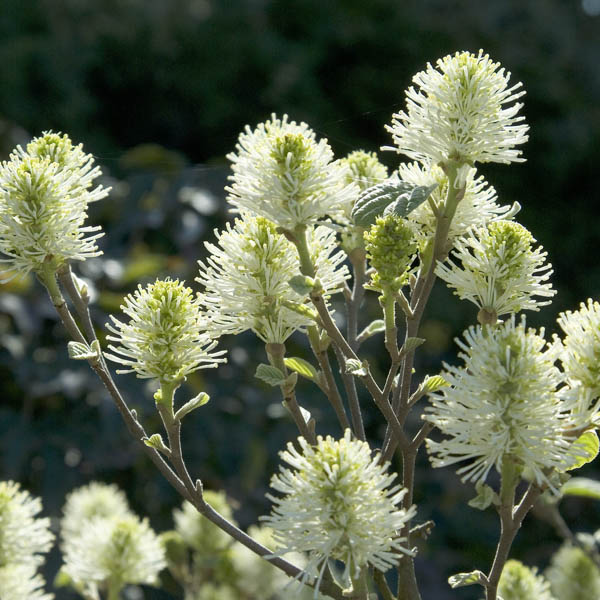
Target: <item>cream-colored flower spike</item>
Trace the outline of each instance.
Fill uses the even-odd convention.
[[[352,439],[350,431],[346,430],[344,437],[338,440],[319,437],[315,446],[311,446],[304,438],[299,437],[300,453],[291,442],[280,456],[292,469],[281,467],[279,473],[273,476],[271,486],[283,496],[267,496],[274,504],[271,515],[263,519],[273,530],[274,541],[279,549],[276,555],[297,552],[308,553],[307,577],[314,576],[318,577],[317,588],[329,558],[343,561],[345,568],[342,577],[346,585],[359,576],[361,569],[371,566],[384,572],[398,563],[401,553],[412,554],[398,533],[417,511],[414,506],[407,510],[398,507],[407,491],[394,483],[395,475],[387,473],[389,464],[380,464],[378,456],[373,456],[367,442]]]
[[[524,117],[517,115],[523,104],[515,101],[526,92],[519,90],[521,83],[509,87],[509,74],[480,50],[478,54],[462,52],[439,59],[434,67],[429,63],[426,70],[418,73],[413,78],[416,88],[410,87],[407,92],[407,109],[393,115],[392,124],[386,128],[392,134],[395,146],[387,148],[424,163],[443,163],[450,160],[460,163],[491,162],[508,163],[522,161],[521,154],[515,147],[527,141],[528,126],[523,123]]]
[[[528,230],[516,222],[499,220],[492,222],[488,226],[471,230],[468,235],[456,241],[454,250],[448,264],[438,263],[435,273],[455,290],[455,294],[476,304],[480,309],[479,322],[494,322],[498,316],[526,310],[538,311],[539,307],[549,304],[551,300],[540,300],[539,298],[552,298],[556,293],[548,279],[552,273],[551,265],[545,262],[547,255],[540,247],[533,249],[532,244],[536,241]]]
[[[163,281],[159,280],[143,289],[140,284],[134,293],[126,296],[122,310],[130,319],[128,323],[121,322],[111,315],[107,328],[111,333],[106,339],[116,343],[108,345],[113,354],[105,353],[106,357],[127,367],[116,372],[120,373],[136,372],[138,378],[156,378],[162,383],[180,382],[186,375],[202,368],[212,368],[225,361],[222,357],[224,351],[211,352],[218,342],[210,339],[206,332],[207,327],[206,316],[202,308],[199,296],[195,294],[181,282],[167,278]]]
[[[560,350],[557,344],[546,345],[542,329],[539,334],[534,330],[526,328],[524,319],[517,325],[514,317],[497,326],[473,326],[464,333],[464,341],[457,340],[465,366],[445,366],[444,379],[451,385],[430,395],[431,406],[427,408],[424,418],[440,430],[445,437],[442,441],[427,439],[427,446],[433,467],[443,467],[462,462],[469,463],[456,471],[464,481],[484,482],[493,466],[500,472],[504,460],[509,459],[530,472],[536,482],[549,484],[548,473],[553,469],[566,469],[573,460],[573,438],[566,438],[566,431],[572,426],[571,406],[560,398],[557,392],[563,381],[563,375],[555,365]]]
[[[46,133],[30,142],[25,151],[19,146],[0,167],[0,251],[6,258],[0,259],[6,266],[0,273],[0,281],[7,281],[16,275],[33,271],[39,273],[47,269],[56,269],[67,262],[74,260],[81,261],[101,254],[97,246],[97,240],[103,235],[98,227],[85,226],[88,204],[105,197],[109,191],[101,186],[93,187],[93,182],[100,174],[99,168],[93,166],[93,157],[83,152],[81,145],[74,146],[68,136],[50,133]]]
[[[41,575],[37,574],[35,566],[27,563],[10,563],[0,567],[0,598],[3,600],[54,600],[54,594],[46,594],[44,591],[44,581]]]
[[[280,119],[273,115],[271,119],[253,129],[247,126],[244,132],[240,134],[235,153],[227,155],[232,164],[233,174],[229,177],[231,184],[227,189],[229,202],[236,212],[248,212],[268,219],[286,230],[292,230],[299,226],[312,225],[327,217],[336,219],[343,217],[344,208],[356,195],[355,184],[347,182],[348,168],[339,162],[333,160],[333,153],[326,140],[316,141],[314,132],[306,124],[288,120],[287,114]]]

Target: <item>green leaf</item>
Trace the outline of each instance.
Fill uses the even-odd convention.
[[[155,433],[149,438],[143,440],[145,445],[155,449],[163,453],[167,454],[171,453],[167,447],[164,443],[162,437],[159,433]]]
[[[595,431],[586,431],[573,443],[570,449],[571,454],[574,460],[574,464],[565,469],[568,471],[574,470],[579,468],[595,459],[599,452],[600,448],[600,443],[597,435]]]
[[[578,477],[573,477],[562,486],[561,491],[562,495],[571,495],[591,498],[600,500],[600,481],[593,480],[588,478]]]
[[[286,367],[304,377],[311,380],[315,380],[317,375],[317,371],[314,366],[307,361],[301,358],[295,357],[284,358],[284,361]]]
[[[484,510],[489,507],[493,503],[499,503],[499,498],[496,492],[489,486],[479,481],[476,485],[476,489],[477,495],[467,503],[468,505],[479,510]]]
[[[423,393],[425,394],[434,392],[444,387],[449,387],[450,384],[440,375],[436,375],[434,376],[427,376],[424,380],[421,385]]]
[[[438,184],[427,186],[419,186],[400,180],[386,182],[373,186],[362,193],[355,204],[351,215],[355,224],[366,228],[373,224],[378,216],[392,213],[403,217],[407,215],[425,201]]]
[[[478,570],[473,570],[475,571],[458,573],[448,578],[448,582],[452,588],[457,588],[475,584],[479,584],[483,585],[487,580],[486,576],[482,572]]]
[[[426,341],[424,338],[414,337],[410,337],[406,339],[406,340],[401,349],[402,356],[406,354],[413,351],[421,345]]]
[[[358,337],[361,341],[363,341],[376,334],[385,331],[385,323],[383,319],[378,319],[373,321],[366,327],[363,330]]]
[[[202,392],[187,402],[176,411],[175,416],[176,420],[181,420],[185,416],[194,410],[206,404],[210,399],[209,394]]]
[[[286,379],[284,373],[279,369],[273,366],[262,363],[258,365],[254,376],[263,381],[269,385],[274,386],[282,385]]]
[[[367,375],[368,371],[368,364],[357,359],[347,359],[345,365],[346,372],[356,376],[363,376]]]
[[[100,355],[100,347],[99,343],[96,339],[90,347],[88,344],[72,341],[68,342],[68,353],[70,359],[77,360],[90,360],[97,359]]]
[[[308,295],[313,289],[315,283],[313,279],[307,276],[301,275],[296,275],[290,279],[288,283],[293,290],[298,294],[302,296]]]

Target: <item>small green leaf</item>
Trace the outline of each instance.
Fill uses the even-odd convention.
[[[450,384],[440,375],[436,375],[434,376],[427,376],[422,383],[421,386],[424,394],[431,393],[436,391],[444,387],[449,387]]]
[[[357,338],[363,341],[376,334],[385,331],[385,323],[383,319],[378,319],[373,321],[366,327],[363,330]]]
[[[313,290],[315,283],[313,279],[307,276],[301,275],[296,275],[289,280],[289,284],[292,289],[298,294],[302,296],[306,296]]]
[[[175,416],[176,420],[181,420],[185,416],[194,410],[206,404],[210,399],[209,395],[204,392],[202,392],[187,402],[176,411]]]
[[[402,347],[401,351],[402,355],[406,354],[413,351],[421,345],[426,341],[424,338],[414,337],[409,337],[405,342]]]
[[[317,375],[317,371],[314,366],[307,361],[301,358],[295,357],[291,357],[289,358],[285,358],[284,361],[286,367],[304,377],[311,380],[315,379]]]
[[[452,588],[462,587],[475,584],[479,584],[484,585],[487,580],[486,576],[479,570],[475,570],[471,572],[466,572],[458,573],[448,578],[448,582]]]
[[[368,364],[357,359],[347,359],[345,365],[346,372],[356,376],[366,376],[368,372]]]
[[[590,462],[595,459],[599,452],[600,448],[600,443],[597,435],[595,431],[586,431],[571,445],[570,452],[575,463],[571,465],[565,470],[569,471],[577,469]]]
[[[297,383],[298,377],[298,372],[291,372],[285,379],[282,385],[283,392],[287,394],[292,393]]]
[[[274,386],[283,385],[286,379],[284,373],[279,369],[273,366],[262,363],[258,365],[254,376],[263,381],[269,385]]]
[[[468,505],[479,510],[484,510],[489,507],[493,503],[499,503],[499,498],[496,492],[489,486],[479,481],[476,485],[476,489],[477,495],[467,503]]]
[[[70,359],[77,360],[90,360],[97,359],[100,355],[100,347],[99,343],[96,339],[91,346],[83,343],[72,341],[68,342],[68,353]]]
[[[362,193],[355,204],[351,215],[355,224],[366,228],[373,224],[379,215],[393,213],[403,217],[407,215],[425,201],[438,184],[430,186],[419,186],[400,180],[389,181],[373,186]]]
[[[562,495],[571,495],[591,498],[600,500],[600,481],[593,480],[588,478],[578,477],[573,477],[562,486],[561,491]]]
[[[169,454],[171,452],[164,443],[161,434],[156,433],[148,438],[143,440],[145,445],[155,449],[165,454]]]

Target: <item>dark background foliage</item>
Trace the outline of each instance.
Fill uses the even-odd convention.
[[[525,117],[532,128],[524,165],[484,166],[483,171],[506,204],[519,201],[523,207],[520,219],[549,251],[559,293],[553,304],[527,320],[554,333],[556,313],[600,293],[596,207],[598,200],[597,165],[600,136],[600,7],[598,0],[506,0],[502,2],[357,0],[34,0],[3,0],[0,6],[0,152],[6,157],[12,147],[45,130],[64,131],[95,155],[114,191],[109,199],[92,207],[91,221],[105,226],[104,257],[82,264],[79,270],[99,290],[93,314],[99,329],[136,284],[169,274],[193,281],[196,260],[203,255],[203,243],[226,218],[223,189],[228,171],[226,158],[244,124],[256,124],[274,112],[307,121],[341,156],[356,148],[375,150],[390,142],[383,126],[402,105],[412,75],[448,52],[484,49],[525,84]],[[0,291],[0,477],[16,479],[44,499],[46,513],[58,518],[66,492],[95,478],[121,484],[135,508],[161,530],[171,527],[170,511],[179,501],[135,446],[99,383],[85,367],[67,360],[65,337],[40,286],[29,280],[10,284]],[[236,515],[244,527],[268,510],[263,494],[277,463],[276,453],[295,434],[274,393],[252,378],[263,351],[249,334],[222,343],[232,350],[228,366],[192,376],[181,396],[205,388],[213,399],[185,423],[184,445],[192,471],[210,487],[226,490],[238,507]],[[498,530],[494,515],[463,506],[474,490],[461,484],[452,470],[421,470],[418,477],[419,519],[435,518],[437,526],[418,563],[425,599],[476,598],[469,588],[450,593],[445,581],[456,570],[487,569]],[[454,360],[453,337],[474,321],[475,311],[438,286],[424,324],[426,342],[419,367],[424,372],[436,373],[442,360]],[[513,550],[513,556],[544,568],[558,541],[549,525],[530,517]],[[148,387],[129,374],[118,381],[152,432],[159,428]],[[593,502],[564,501],[566,516],[575,529],[598,528],[600,512]],[[338,434],[332,414],[308,385],[301,385],[300,395],[319,420],[321,432]],[[381,419],[369,411],[366,424],[373,440],[381,439]],[[56,552],[47,567],[50,580],[59,565]],[[381,158],[393,169],[399,157],[385,152]],[[292,355],[305,351],[298,339]],[[148,589],[145,597],[168,597]],[[581,474],[596,475],[593,466]]]

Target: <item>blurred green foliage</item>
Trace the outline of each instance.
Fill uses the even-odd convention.
[[[527,319],[533,324],[546,324],[552,332],[556,313],[600,292],[600,265],[596,252],[597,157],[600,146],[600,18],[586,14],[579,3],[560,0],[473,2],[466,0],[159,0],[2,0],[0,10],[0,154],[46,129],[67,132],[96,156],[114,190],[108,200],[93,205],[90,219],[106,229],[103,258],[86,262],[78,270],[98,291],[92,316],[100,329],[128,291],[166,273],[192,282],[204,242],[226,218],[223,189],[228,172],[224,155],[233,149],[242,126],[264,120],[272,111],[306,121],[342,156],[357,148],[373,151],[390,142],[383,126],[404,103],[404,90],[424,64],[455,50],[483,48],[525,84],[525,113],[532,130],[524,165],[484,167],[483,171],[498,191],[503,205],[518,201],[524,206],[520,219],[549,251],[559,295],[551,307]],[[95,478],[120,483],[137,511],[150,516],[156,529],[170,529],[170,510],[180,501],[131,441],[106,394],[86,367],[67,360],[65,336],[38,284],[17,281],[0,290],[0,471],[2,478],[15,478],[44,498],[47,514],[58,515],[67,490]],[[263,351],[249,334],[224,340],[223,347],[232,349],[228,366],[191,377],[180,401],[204,388],[213,398],[184,427],[184,446],[192,470],[211,488],[223,489],[240,503],[235,516],[244,527],[268,510],[263,495],[277,464],[276,454],[295,433],[274,392],[252,378]],[[452,470],[423,470],[418,480],[419,519],[433,518],[438,524],[418,563],[425,599],[474,598],[469,588],[450,593],[445,578],[456,571],[487,567],[498,528],[492,512],[480,513],[464,506],[474,490],[461,484]],[[475,308],[459,302],[438,285],[424,327],[425,344],[418,368],[433,374],[442,360],[454,360],[452,338],[475,319]],[[529,518],[512,554],[528,564],[545,565],[558,540],[546,524]],[[147,386],[129,374],[118,381],[152,433],[159,425]],[[600,512],[591,500],[564,501],[567,520],[582,528],[597,529]],[[325,433],[336,432],[333,415],[306,381],[298,390]],[[371,411],[366,424],[373,439],[381,439],[381,420]],[[399,157],[385,152],[381,158],[393,169]],[[289,354],[301,356],[305,349],[297,338]],[[47,568],[51,578],[58,566],[56,553]],[[365,345],[374,354],[379,338]],[[583,474],[599,477],[592,465]],[[147,590],[147,598],[168,597]],[[377,318],[377,307],[370,307],[369,317]]]

